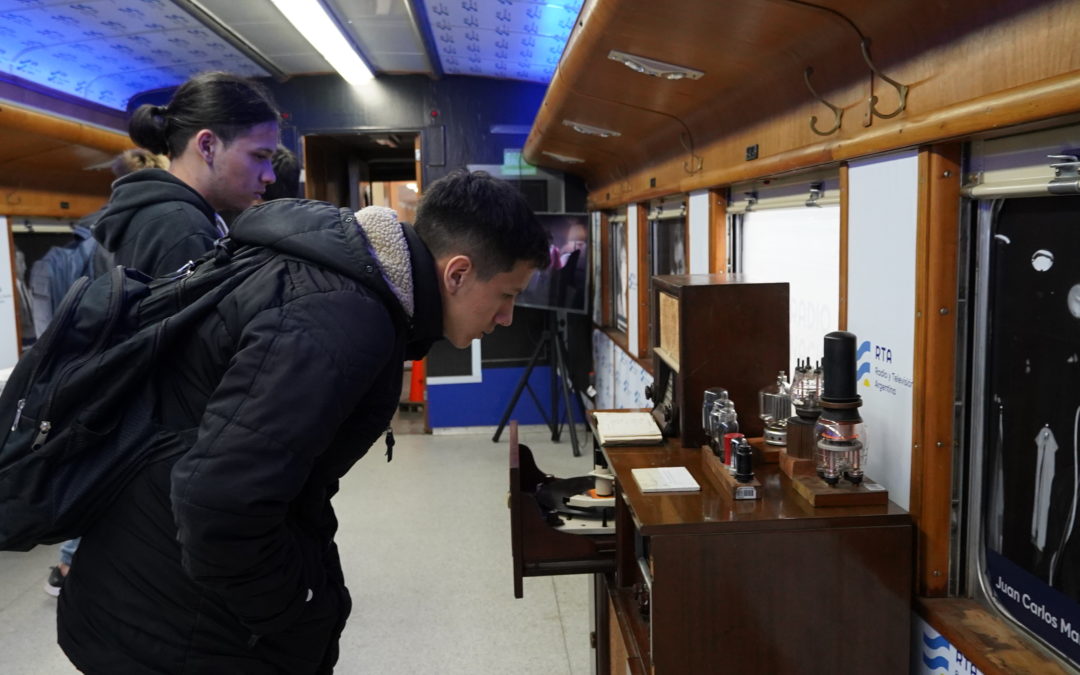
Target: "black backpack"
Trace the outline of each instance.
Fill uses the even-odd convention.
[[[66,294],[47,330],[15,366],[0,396],[0,550],[29,550],[39,544],[55,543],[79,536],[122,490],[131,476],[148,462],[185,451],[194,441],[196,428],[179,432],[163,429],[154,420],[155,399],[149,386],[151,372],[168,354],[175,339],[205,317],[228,294],[275,254],[263,248],[246,248],[235,251],[226,240],[212,253],[170,276],[152,280],[141,272],[119,266],[94,281],[81,277]]]

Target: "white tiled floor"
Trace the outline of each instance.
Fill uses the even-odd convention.
[[[393,462],[386,463],[381,443],[346,476],[334,504],[341,524],[337,539],[354,601],[353,613],[342,639],[342,657],[335,672],[346,675],[481,675],[511,672],[550,675],[585,675],[591,671],[588,578],[584,576],[526,578],[523,599],[514,600],[508,510],[508,431],[497,444],[488,435],[398,435]],[[0,672],[4,675],[62,675],[75,672],[55,643],[55,601],[41,589],[50,564],[55,564],[56,547],[40,547],[28,553],[0,553]],[[524,429],[521,440],[530,446],[541,469],[561,477],[581,475],[593,468],[587,445],[582,457],[574,458],[565,432],[561,443],[551,443],[547,431]]]

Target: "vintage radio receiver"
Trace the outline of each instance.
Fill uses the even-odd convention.
[[[665,275],[651,277],[651,341],[654,365],[654,383],[648,392],[655,403],[654,415],[667,434],[678,437],[683,447],[698,447],[707,442],[700,418],[704,389],[711,387],[726,388],[738,412],[739,430],[747,437],[762,436],[762,422],[758,414],[758,391],[779,371],[789,369],[789,288],[787,283],[756,283],[737,274]]]

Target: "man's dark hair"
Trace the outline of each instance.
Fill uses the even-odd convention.
[[[486,280],[502,272],[510,271],[518,261],[525,261],[543,270],[550,264],[550,236],[534,215],[522,194],[508,182],[496,179],[486,173],[455,170],[426,188],[417,210],[415,228],[436,259],[449,255],[464,254],[471,258],[480,279]]]
[[[179,87],[167,105],[163,106],[144,104],[134,111],[129,124],[129,135],[136,144],[152,152],[174,158],[183,151],[191,137],[202,129],[210,129],[227,144],[239,135],[256,125],[267,122],[280,122],[280,115],[268,91],[260,83],[235,75],[222,72],[208,72],[194,76]]]
[[[296,155],[280,144],[273,154],[271,160],[275,178],[275,182],[267,186],[263,196],[264,201],[282,198],[294,198],[299,197],[299,188],[300,166]]]

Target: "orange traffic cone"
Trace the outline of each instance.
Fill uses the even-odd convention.
[[[410,385],[408,399],[409,403],[418,405],[422,405],[425,400],[425,366],[426,360],[412,361]]]

